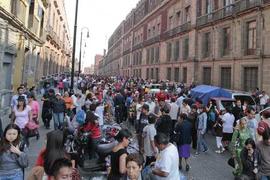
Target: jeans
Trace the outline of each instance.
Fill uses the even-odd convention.
[[[207,144],[204,138],[204,133],[203,135],[199,129],[197,132],[197,151],[198,153],[202,151],[203,150],[204,151],[208,150]]]
[[[61,129],[64,121],[64,113],[63,112],[61,113],[53,113],[54,127],[55,130],[60,129]]]
[[[0,175],[0,180],[20,180],[24,179],[23,176],[23,171],[20,169],[16,170],[15,169],[15,173],[8,175]]]

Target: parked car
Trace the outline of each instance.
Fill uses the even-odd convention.
[[[149,93],[154,94],[159,93],[161,88],[161,85],[159,84],[150,84],[149,87],[150,90]]]
[[[251,94],[247,93],[232,93],[232,99],[233,97],[236,101],[237,100],[239,99],[243,105],[245,101],[246,103],[247,101],[248,105],[249,105],[255,109],[256,111],[257,109],[256,103],[255,101]]]

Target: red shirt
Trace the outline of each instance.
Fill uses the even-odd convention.
[[[156,94],[156,97],[160,103],[160,101],[165,101],[166,100],[166,96],[165,93],[160,92]]]
[[[83,125],[82,130],[87,131],[91,131],[91,138],[96,139],[101,137],[101,132],[99,127],[100,126],[95,123],[89,123],[91,122],[87,123],[84,127]]]

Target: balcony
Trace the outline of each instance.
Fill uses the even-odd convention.
[[[133,49],[132,50],[134,51],[143,47],[143,43],[139,43],[135,45],[133,45]]]
[[[158,35],[156,36],[145,41],[144,41],[143,45],[144,43],[144,46],[149,46],[158,42],[160,42],[160,35]]]
[[[167,39],[172,37],[180,33],[183,33],[191,29],[191,22],[186,22],[188,23],[185,23],[172,29],[165,32],[162,36],[163,38]]]
[[[260,7],[263,3],[270,3],[270,0],[240,0],[238,1],[237,1],[233,4],[231,4],[222,8],[212,12],[213,13],[206,14],[202,16],[198,17],[196,23],[197,27],[203,26],[209,23],[229,17],[235,16],[240,13],[245,11],[256,7]]]

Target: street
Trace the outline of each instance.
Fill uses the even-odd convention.
[[[215,139],[212,135],[208,134],[206,139],[209,146],[209,151],[205,153],[202,153],[198,156],[194,156],[195,151],[192,151],[192,155],[190,159],[190,163],[191,167],[189,173],[184,172],[184,174],[188,176],[188,179],[193,180],[231,180],[234,178],[232,172],[232,168],[227,165],[227,161],[230,156],[228,152],[220,155],[215,153]],[[29,150],[28,154],[30,163],[28,168],[26,170],[26,178],[31,169],[35,165],[36,159],[40,151],[45,144],[46,134],[49,130],[45,129],[41,124],[40,131],[40,139],[37,141],[35,137],[30,139],[30,143]],[[92,174],[90,178],[88,174],[83,175],[83,179],[90,179],[101,180],[100,176]]]

